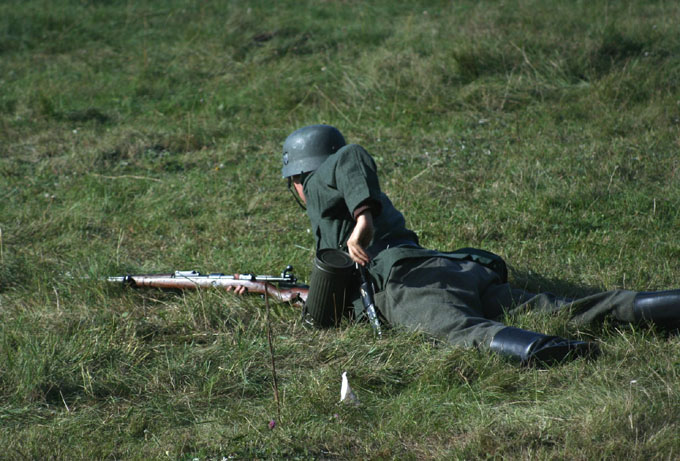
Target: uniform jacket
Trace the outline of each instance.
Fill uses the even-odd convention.
[[[356,144],[350,144],[345,146],[332,155],[316,170],[306,177],[303,184],[307,210],[316,244],[316,250],[327,248],[347,249],[346,243],[355,225],[354,210],[367,205],[372,211],[375,234],[371,245],[368,249],[373,258],[368,269],[378,285],[378,289],[382,289],[392,267],[397,262],[406,258],[419,258],[433,256],[439,253],[418,247],[418,237],[414,232],[406,227],[404,216],[394,206],[388,197],[381,191],[375,162],[364,148]]]

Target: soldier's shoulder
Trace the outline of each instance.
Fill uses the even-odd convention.
[[[372,163],[374,162],[372,157],[365,148],[358,144],[348,144],[337,151],[335,155],[330,158],[335,157],[335,162],[337,163],[354,162],[358,161],[364,163]]]
[[[375,162],[368,152],[361,146],[357,144],[348,144],[339,149],[335,154],[329,156],[327,160],[320,166],[314,174],[318,180],[328,181],[328,178],[333,177],[341,171],[345,171],[348,168],[353,168],[359,164],[366,165],[370,168],[375,169]]]
[[[336,153],[336,155],[345,155],[349,153],[353,153],[366,154],[368,155],[368,151],[362,146],[358,144],[348,144],[340,148]]]

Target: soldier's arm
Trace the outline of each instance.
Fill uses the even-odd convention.
[[[381,191],[379,183],[376,164],[368,152],[359,145],[350,145],[337,153],[338,157],[335,164],[334,179],[334,185],[342,194],[348,209],[351,213],[355,213],[362,206],[370,207],[374,218],[380,214],[382,205],[380,201]]]
[[[369,246],[374,234],[373,218],[370,208],[363,208],[365,209],[356,216],[356,223],[352,233],[347,241],[348,251],[352,259],[357,263],[363,266],[370,262],[370,257],[365,249]]]

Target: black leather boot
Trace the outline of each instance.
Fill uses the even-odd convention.
[[[491,350],[524,364],[551,364],[579,357],[599,355],[599,348],[596,344],[575,340],[570,340],[555,336],[549,336],[513,327],[506,327],[498,332],[493,338],[490,344]]]
[[[680,328],[680,290],[674,290],[655,292],[641,292],[636,295],[633,310],[636,320],[651,322],[663,328],[673,329]]]

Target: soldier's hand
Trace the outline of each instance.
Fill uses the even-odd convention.
[[[347,242],[348,251],[353,261],[363,266],[367,264],[370,260],[370,257],[365,249],[370,243],[373,237],[374,230],[371,210],[367,210],[358,216],[354,229]]]
[[[247,293],[247,288],[244,286],[228,286],[225,291],[233,292],[238,295],[242,295],[246,293]]]

